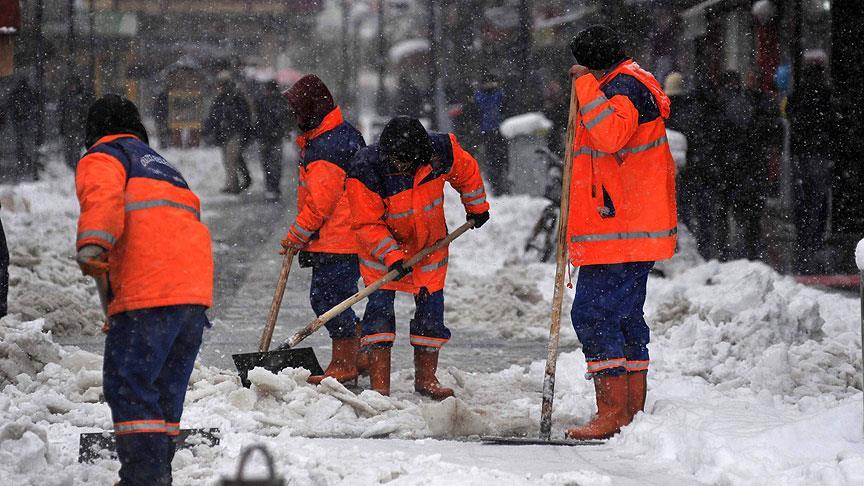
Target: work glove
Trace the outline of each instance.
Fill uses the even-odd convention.
[[[96,277],[106,275],[109,269],[107,253],[105,249],[97,245],[86,245],[77,252],[76,260],[82,272],[86,276]]]
[[[474,223],[473,229],[479,228],[489,220],[490,216],[489,211],[484,211],[486,212],[475,214],[467,214],[466,221],[473,221]]]
[[[280,255],[285,255],[289,250],[296,253],[300,251],[306,244],[298,239],[293,235],[289,232],[286,236],[281,242],[282,249],[279,252]]]
[[[400,259],[392,264],[388,269],[388,272],[397,271],[398,275],[393,280],[399,280],[412,272],[412,267],[404,267],[404,260]]]

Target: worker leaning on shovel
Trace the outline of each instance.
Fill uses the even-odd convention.
[[[205,311],[212,303],[213,269],[210,232],[200,221],[200,202],[179,172],[148,145],[148,136],[133,102],[111,93],[94,102],[87,115],[85,143],[89,149],[77,165],[76,188],[81,210],[77,238],[78,262],[84,274],[109,281],[107,309],[110,326],[106,336],[103,372],[104,396],[112,412],[120,469],[119,474],[122,486],[171,484],[171,465],[188,382],[200,346],[204,327],[210,327]]]
[[[626,56],[616,32],[604,26],[593,26],[575,35],[570,46],[577,63],[571,70],[580,109],[575,137],[567,237],[570,263],[580,267],[571,314],[572,321],[587,360],[587,372],[594,382],[598,413],[588,424],[568,429],[567,436],[574,439],[599,439],[611,436],[627,425],[644,406],[647,386],[649,329],[643,315],[648,275],[655,261],[672,258],[676,244],[675,166],[667,141],[664,121],[670,114],[670,102],[655,78]]]
[[[350,124],[343,119],[343,115],[323,81],[314,75],[306,75],[284,93],[299,128],[303,133],[296,139],[301,155],[299,162],[298,214],[282,243],[283,251],[299,251],[300,267],[313,267],[309,302],[318,317],[357,292],[357,283],[360,276],[357,259],[358,246],[355,234],[351,229],[351,214],[345,190],[347,166],[357,150],[365,146],[362,135]],[[358,354],[358,320],[354,312],[349,308],[325,324],[332,340],[332,358],[323,376],[311,376],[308,382],[316,384],[329,375],[341,382],[356,380],[359,371],[364,371],[367,365],[364,353]]]
[[[444,300],[443,293],[449,252],[446,246],[432,253],[412,268],[405,268],[404,260],[448,235],[443,206],[445,182],[449,182],[460,194],[468,219],[474,221],[474,227],[481,227],[489,218],[489,206],[479,168],[475,159],[458,145],[455,135],[443,133],[428,134],[418,120],[399,116],[388,123],[381,134],[380,143],[360,150],[352,161],[346,186],[353,217],[353,227],[360,241],[360,270],[365,283],[369,285],[390,271],[397,270],[402,278],[387,284],[370,295],[363,319],[362,346],[370,349],[370,379],[373,390],[389,396],[391,347],[395,339],[395,322],[394,307],[395,291],[411,292],[415,296],[416,310],[410,325],[410,342],[414,347],[415,391],[436,399],[443,399],[453,395],[453,390],[441,386],[436,377],[439,349],[450,339],[450,332],[444,323]]]

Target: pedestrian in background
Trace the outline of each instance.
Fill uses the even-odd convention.
[[[800,273],[811,273],[819,270],[814,263],[815,254],[823,248],[828,218],[828,189],[831,185],[833,155],[830,132],[837,127],[838,119],[832,107],[832,90],[827,81],[824,65],[817,60],[811,60],[803,66],[800,78],[787,103],[786,112],[791,128],[791,148],[794,164],[795,208],[794,212],[796,232],[796,271]]]
[[[262,91],[255,101],[255,110],[256,116],[255,131],[259,144],[259,152],[265,178],[265,198],[269,201],[277,201],[281,199],[280,183],[283,169],[283,161],[282,148],[283,140],[288,132],[290,113],[286,99],[282,96],[277,81],[270,81],[265,84]]]
[[[508,179],[509,165],[507,142],[502,136],[499,129],[503,116],[506,97],[504,90],[493,73],[485,72],[478,89],[473,96],[479,115],[480,141],[484,149],[483,166],[483,171],[494,195],[503,195],[509,193],[509,183]]]
[[[158,143],[160,148],[167,148],[170,144],[169,115],[169,96],[168,89],[167,84],[161,89],[154,99],[153,104],[153,115],[155,126],[157,131]]]
[[[217,76],[217,95],[212,105],[204,127],[205,136],[221,148],[226,180],[222,193],[238,194],[246,190],[251,184],[252,180],[243,156],[243,151],[251,135],[252,123],[251,110],[249,104],[244,95],[237,86],[229,73],[223,72]]]
[[[38,162],[36,158],[34,121],[35,119],[32,115],[37,106],[37,94],[29,85],[25,77],[21,77],[14,89],[10,92],[7,111],[15,136],[15,151],[17,163],[16,170],[18,178],[34,180],[39,180],[39,171]]]
[[[80,158],[84,144],[85,121],[88,109],[92,101],[88,91],[79,77],[75,76],[70,79],[68,88],[59,99],[59,131],[62,138],[64,158],[66,165],[74,170],[77,163]]]
[[[82,273],[109,281],[108,323],[103,366],[104,397],[111,410],[120,468],[120,485],[171,485],[171,462],[175,453],[186,391],[205,327],[211,326],[204,311],[212,305],[213,267],[210,231],[200,221],[201,206],[198,197],[190,190],[182,175],[148,144],[148,137],[135,104],[112,93],[95,101],[88,112],[85,140],[89,150],[77,165],[76,186],[80,209],[76,247]]]

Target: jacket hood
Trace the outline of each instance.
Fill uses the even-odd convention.
[[[328,114],[334,110],[336,106],[332,95],[323,81],[315,75],[310,74],[301,78],[288,90],[283,93],[296,117],[299,128],[304,132],[312,130],[318,126]]]
[[[671,111],[671,101],[664,91],[660,84],[652,74],[644,70],[634,61],[628,59],[620,64],[600,80],[600,84],[603,85],[619,74],[626,74],[632,76],[641,82],[651,93],[654,97],[661,115],[664,120],[669,118]]]

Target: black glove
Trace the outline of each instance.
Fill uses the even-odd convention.
[[[404,267],[404,260],[400,259],[394,263],[389,267],[388,272],[397,271],[398,274],[394,280],[399,280],[412,272],[412,267]]]
[[[485,224],[489,220],[490,216],[489,212],[485,210],[485,212],[477,214],[468,214],[466,217],[466,221],[474,221],[474,229],[479,228]]]

